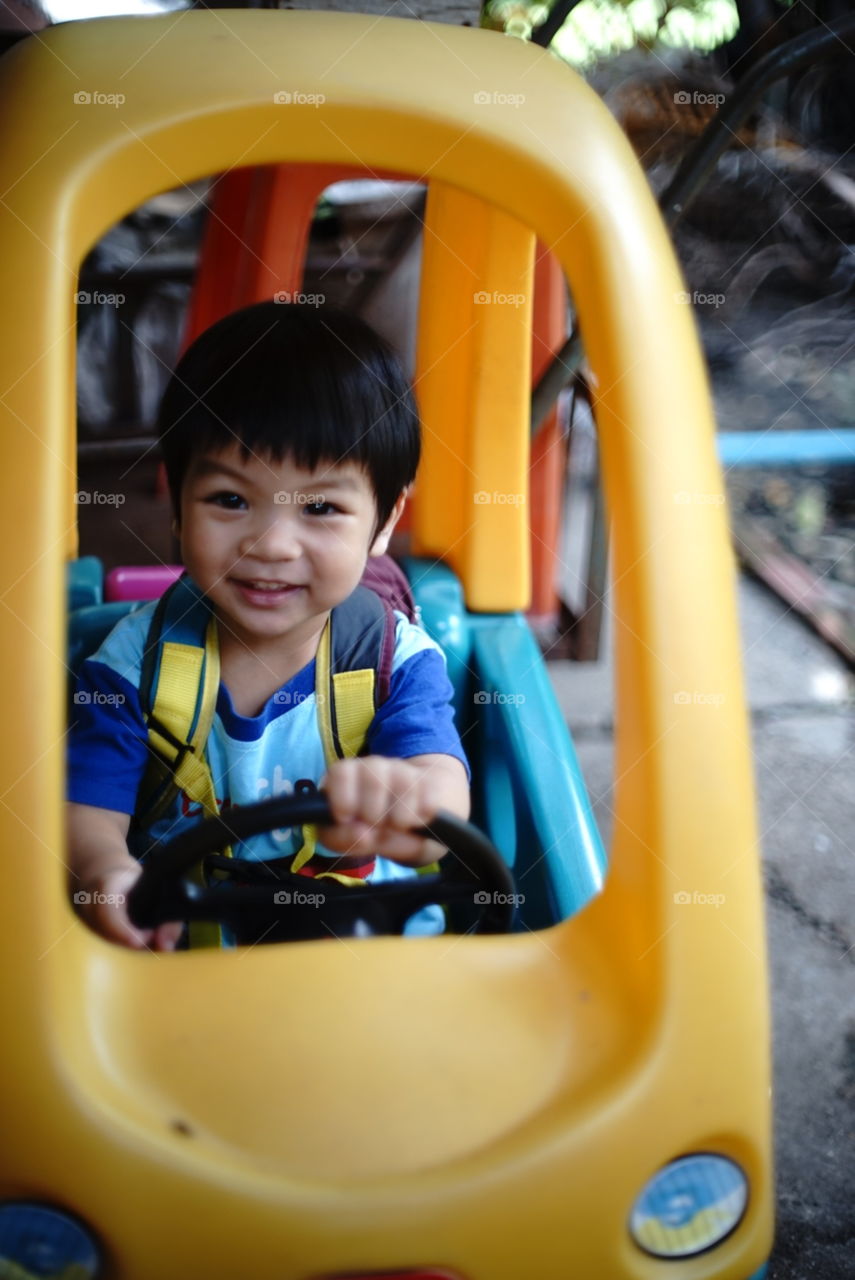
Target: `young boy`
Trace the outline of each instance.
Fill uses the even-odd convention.
[[[211,605],[218,633],[222,677],[206,753],[220,804],[240,805],[292,790],[297,781],[311,780],[326,790],[336,825],[318,833],[324,849],[348,856],[340,869],[378,854],[371,879],[389,879],[437,859],[438,845],[410,833],[442,808],[465,818],[469,812],[468,771],[450,706],[451,690],[441,652],[422,630],[398,614],[390,691],[371,722],[363,755],[326,767],[314,696],[314,656],[330,612],[355,590],[369,557],[384,554],[419,464],[419,424],[412,392],[391,349],[363,322],[344,313],[270,303],[245,308],[213,325],[185,352],[163,396],[159,428],[184,568]],[[126,616],[82,669],[70,739],[68,810],[71,889],[91,895],[82,913],[103,936],[133,948],[174,949],[182,928],[178,922],[143,931],[131,925],[123,902],[142,869],[128,847],[144,847],[135,836],[165,839],[202,815],[183,793],[146,833],[135,832],[132,821],[149,757],[148,733],[138,694],[143,653],[154,603]],[[299,851],[300,832],[272,832],[234,847],[235,857],[280,858]],[[418,931],[438,931],[424,920]]]

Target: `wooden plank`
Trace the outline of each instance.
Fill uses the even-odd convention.
[[[744,565],[765,583],[811,625],[834,648],[850,663],[855,664],[855,589],[818,572],[806,561],[798,557],[763,523],[745,516],[733,516],[732,528],[737,554]]]

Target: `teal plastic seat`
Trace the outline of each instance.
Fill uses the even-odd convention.
[[[102,604],[103,598],[104,571],[101,560],[95,556],[86,556],[72,561],[67,565],[66,576],[68,608],[69,612],[86,607]]]
[[[75,686],[82,662],[97,650],[112,629],[122,617],[142,607],[145,601],[133,602],[122,601],[92,605],[70,611],[68,618],[68,637],[67,662],[71,684]]]
[[[539,648],[523,614],[478,614],[467,611],[459,581],[451,570],[440,564],[411,557],[403,562],[426,629],[444,649],[454,690],[457,722],[473,774],[473,821],[488,834],[514,871],[518,891],[520,928],[544,928],[578,912],[602,887],[608,863],[571,738],[558,704]]]

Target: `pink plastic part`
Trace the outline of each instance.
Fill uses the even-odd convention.
[[[153,600],[159,598],[164,592],[184,571],[181,565],[116,567],[106,575],[104,585],[104,602]]]

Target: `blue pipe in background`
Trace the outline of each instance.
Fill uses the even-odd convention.
[[[804,431],[720,432],[716,435],[720,461],[724,467],[761,467],[809,464],[836,464],[855,463],[855,430],[846,429],[838,431],[818,428]]]

